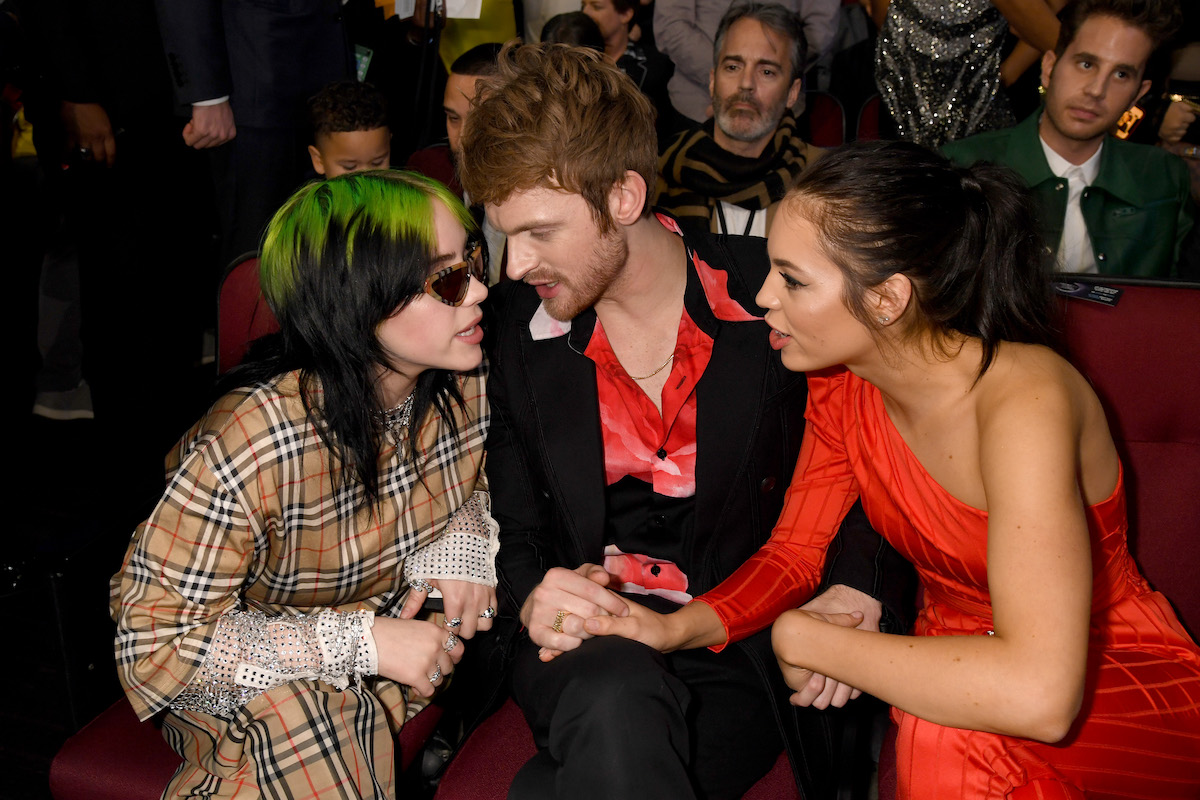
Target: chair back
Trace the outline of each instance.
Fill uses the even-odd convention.
[[[856,140],[871,141],[880,140],[880,124],[881,98],[879,94],[873,94],[865,101],[860,109],[856,126]]]
[[[1112,306],[1072,296],[1063,298],[1065,344],[1072,362],[1092,384],[1107,412],[1110,428],[1125,467],[1131,551],[1148,580],[1171,601],[1191,634],[1200,633],[1200,480],[1200,286],[1115,278],[1110,276],[1063,276],[1058,289],[1118,298]]]
[[[811,91],[805,93],[806,113],[809,119],[809,140],[813,145],[824,148],[837,147],[845,142],[846,124],[844,111],[841,103],[836,96],[824,91]]]
[[[235,259],[226,270],[221,282],[218,298],[217,351],[217,375],[224,374],[240,363],[245,356],[251,341],[279,330],[279,324],[262,294],[259,279],[259,260],[256,252],[249,252]]]

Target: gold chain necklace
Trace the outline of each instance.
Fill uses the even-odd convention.
[[[674,353],[672,352],[664,362],[660,366],[650,373],[644,376],[634,376],[630,375],[631,379],[635,381],[639,381],[646,380],[656,375],[669,365],[674,360]]]

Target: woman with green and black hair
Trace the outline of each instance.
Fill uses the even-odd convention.
[[[137,529],[112,591],[118,667],[129,699],[141,719],[163,714],[164,737],[185,760],[165,796],[248,797],[390,797],[395,795],[394,734],[444,681],[464,652],[462,640],[490,627],[495,611],[496,531],[481,470],[488,417],[481,352],[479,252],[470,242],[476,228],[464,206],[440,184],[407,172],[366,172],[306,185],[285,204],[268,226],[261,253],[261,283],[282,331],[234,375],[236,383],[188,433],[168,460],[169,486],[149,519]],[[445,615],[416,617],[428,593],[437,588],[444,597]]]

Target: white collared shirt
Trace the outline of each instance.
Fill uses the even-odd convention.
[[[1094,181],[1098,175],[1103,142],[1094,154],[1082,164],[1076,166],[1060,156],[1039,137],[1040,143],[1051,171],[1058,177],[1068,180],[1068,196],[1062,234],[1057,255],[1059,269],[1064,272],[1081,273],[1096,273],[1098,270],[1091,241],[1082,214],[1080,201],[1085,191]]]
[[[719,233],[754,236],[763,238],[767,237],[766,221],[767,213],[761,213],[724,202],[719,200],[721,209],[718,215],[718,227],[722,227],[719,223],[725,223]]]

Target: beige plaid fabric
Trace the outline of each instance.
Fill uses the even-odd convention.
[[[121,570],[111,582],[111,610],[118,624],[116,650],[119,672],[130,702],[142,720],[164,710],[197,673],[220,615],[235,609],[256,609],[270,615],[367,608],[382,616],[397,616],[408,588],[401,575],[404,557],[438,537],[451,514],[478,489],[487,489],[481,466],[489,415],[482,369],[459,378],[464,404],[455,410],[458,432],[454,437],[431,413],[417,432],[418,468],[402,464],[393,447],[380,454],[381,505],[355,514],[356,487],[338,486],[315,428],[306,421],[294,372],[262,386],[234,391],[218,401],[168,458],[168,488],[148,520],[136,529]],[[167,712],[163,734],[185,761],[165,796],[220,797],[394,797],[394,735],[415,710],[401,685],[376,677],[342,692],[319,681],[295,681],[257,696],[228,721],[196,712]]]

